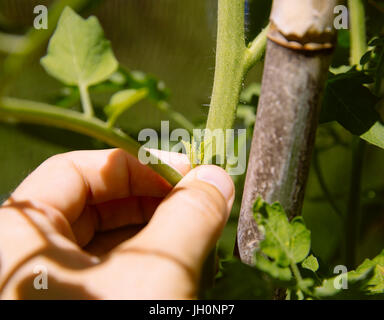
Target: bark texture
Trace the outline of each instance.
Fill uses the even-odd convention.
[[[313,52],[297,51],[284,47],[269,40],[267,46],[267,52],[260,99],[258,107],[256,121],[251,148],[243,197],[238,227],[238,236],[237,240],[242,261],[248,264],[253,264],[254,251],[258,246],[260,240],[260,234],[253,216],[253,204],[258,195],[268,202],[279,201],[285,209],[290,218],[300,213],[310,164],[321,101],[321,95],[326,79],[330,61],[331,51],[317,51]]]
[[[281,45],[300,50],[316,50],[333,47],[335,39],[335,35],[336,31],[333,26],[334,14],[334,9],[339,1],[337,0],[274,0],[270,19],[272,27],[269,36],[272,40],[281,44]]]

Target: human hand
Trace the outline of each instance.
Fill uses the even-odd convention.
[[[196,297],[199,279],[203,262],[217,240],[228,218],[234,199],[234,187],[232,181],[222,168],[215,166],[201,166],[192,170],[182,154],[159,152],[158,155],[185,176],[174,189],[165,180],[132,156],[119,149],[95,151],[78,151],[55,156],[47,160],[25,179],[0,209],[0,298],[6,299],[187,299]],[[33,273],[34,268],[43,266],[47,272],[48,290],[35,290],[34,285],[37,275]]]

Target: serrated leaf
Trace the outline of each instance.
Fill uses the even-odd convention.
[[[330,76],[326,87],[320,119],[321,123],[337,120],[342,126],[353,134],[357,135],[361,135],[365,133],[380,119],[378,113],[375,109],[378,100],[364,84],[372,82],[372,78],[361,72],[353,70],[344,73]]]
[[[319,264],[317,258],[312,255],[309,255],[302,263],[302,267],[304,268],[312,271],[315,272],[318,270],[319,266]]]
[[[106,79],[117,69],[118,65],[113,53],[109,42],[105,39],[103,31],[96,17],[92,16],[86,20],[74,12],[70,7],[66,7],[63,11],[58,23],[57,28],[49,43],[47,55],[41,59],[41,63],[48,73],[59,80],[68,85],[76,85],[86,87],[96,84]]]
[[[296,218],[290,223],[281,205],[277,202],[270,206],[260,198],[255,202],[254,209],[255,218],[263,233],[264,237],[260,244],[260,250],[266,255],[272,259],[281,267],[288,267],[289,265],[298,263],[305,259],[309,252],[310,248],[310,231],[305,227],[303,219],[299,217]]]
[[[374,268],[369,268],[360,273],[354,274],[350,272],[347,274],[348,278],[347,277],[348,288],[337,288],[335,285],[335,281],[336,277],[329,279],[324,280],[321,286],[315,288],[314,292],[314,296],[321,299],[369,299],[373,296],[368,296],[366,290],[367,285],[372,278],[374,274]]]
[[[384,249],[380,254],[373,259],[367,259],[354,271],[347,272],[348,289],[339,289],[335,288],[334,283],[336,277],[324,280],[322,285],[314,289],[314,295],[320,298],[333,299],[384,299],[384,275],[383,271],[384,267]]]
[[[384,293],[384,249],[380,254],[373,259],[372,260],[368,259],[364,260],[364,262],[354,271],[350,273],[353,275],[358,275],[363,273],[372,268],[374,269],[374,273],[372,277],[367,284],[367,291],[374,293]]]
[[[292,275],[291,271],[289,267],[281,267],[277,264],[276,263],[269,260],[259,253],[256,253],[255,260],[255,267],[261,271],[266,273],[272,277],[273,278],[282,281],[288,281],[292,280]]]
[[[109,104],[105,107],[104,112],[108,117],[110,122],[114,123],[117,118],[124,112],[132,106],[138,102],[146,97],[148,93],[147,89],[138,89],[140,90],[131,89],[123,90],[116,93],[112,96]]]

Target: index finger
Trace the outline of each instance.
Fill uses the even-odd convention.
[[[150,168],[142,164],[134,157],[121,149],[108,149],[110,150],[87,151],[78,151],[57,155],[47,160],[26,178],[11,196],[13,201],[21,201],[30,200],[39,201],[60,211],[71,224],[76,220],[83,210],[86,204],[98,204],[116,199],[122,199],[131,196],[140,196],[163,197],[173,188],[169,183]],[[167,158],[170,165],[183,174],[189,171],[189,167],[183,154],[170,153],[157,151],[158,156]]]

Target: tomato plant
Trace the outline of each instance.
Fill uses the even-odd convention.
[[[290,299],[327,299],[384,298],[384,258],[383,243],[384,181],[371,185],[362,183],[363,171],[373,163],[382,161],[384,145],[383,105],[384,49],[384,8],[380,3],[357,0],[348,1],[349,29],[336,32],[334,28],[334,8],[339,1],[331,1],[322,9],[320,22],[315,19],[318,8],[295,0],[289,9],[282,1],[274,1],[269,25],[270,1],[217,0],[217,18],[216,59],[212,94],[206,123],[190,119],[172,107],[169,101],[170,91],[158,78],[143,72],[130,70],[118,61],[98,19],[94,16],[85,19],[78,13],[95,2],[85,0],[56,0],[49,11],[49,30],[32,29],[23,36],[0,32],[1,67],[0,82],[0,120],[5,123],[26,123],[56,127],[87,136],[107,145],[122,148],[137,157],[142,146],[122,125],[121,119],[140,103],[150,103],[176,125],[193,134],[192,139],[181,142],[193,165],[210,163],[220,158],[220,165],[228,170],[234,165],[226,153],[219,154],[219,142],[206,133],[217,130],[225,131],[237,127],[247,128],[246,140],[237,142],[237,149],[246,148],[249,158],[247,175],[234,176],[238,195],[233,216],[218,246],[219,270],[213,287],[207,286],[201,296],[208,298],[268,299],[278,296]],[[28,65],[37,57],[49,38],[47,53],[39,60],[45,72],[60,83],[61,92],[49,101],[40,102],[12,96],[12,87]],[[181,174],[149,152],[149,165],[174,186],[181,178]],[[347,156],[351,159],[349,179],[338,191],[336,187],[340,164]],[[247,81],[246,77],[256,67],[264,65],[263,81]],[[364,239],[362,235],[372,229],[376,221],[382,224],[374,239]],[[323,173],[325,166],[334,177],[331,191]],[[336,277],[332,272],[337,265],[345,265],[348,272]],[[365,241],[375,241],[375,252],[360,248]],[[198,127],[206,127],[205,135],[197,137],[194,130]],[[325,239],[329,230],[337,230],[338,234]],[[320,161],[330,160],[334,165],[323,166]],[[358,252],[369,252],[369,258],[358,256]],[[307,196],[303,196],[309,174]],[[237,246],[234,242],[236,227],[238,231]],[[207,261],[207,270],[212,269],[212,262]],[[228,145],[228,137],[224,135],[224,146]],[[373,211],[380,212],[382,217],[369,213]],[[300,216],[304,200],[304,218]],[[207,153],[208,147],[213,148],[213,153]],[[97,97],[104,96],[102,104]]]

